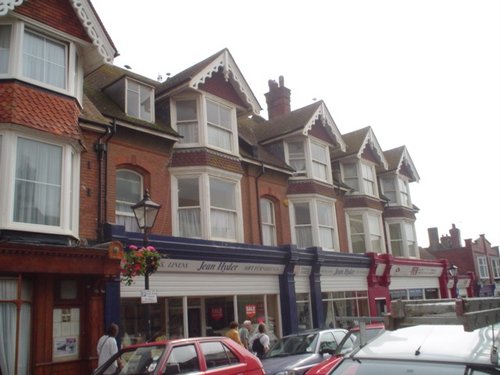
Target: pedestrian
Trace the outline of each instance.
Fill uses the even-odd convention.
[[[116,338],[119,332],[119,328],[117,324],[112,323],[109,327],[106,333],[99,340],[97,345],[98,363],[98,368],[110,359],[110,358],[118,352],[118,348]],[[111,367],[110,365],[104,374],[114,374],[116,371],[119,365],[118,361],[115,360]]]
[[[253,352],[258,356],[256,357],[262,358],[268,352],[269,348],[270,341],[269,336],[265,333],[266,331],[266,327],[264,323],[260,323],[258,327],[258,333],[257,335],[254,339],[252,343],[252,348]]]
[[[249,345],[250,333],[252,328],[252,324],[250,320],[245,320],[242,326],[239,331],[240,338],[243,345],[246,349],[249,349]]]
[[[238,324],[236,321],[232,321],[230,324],[229,329],[226,333],[226,336],[230,338],[236,342],[241,345],[243,345],[241,341],[240,336],[238,330]]]

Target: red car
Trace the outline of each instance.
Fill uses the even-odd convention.
[[[327,375],[339,363],[340,363],[344,355],[350,352],[360,346],[361,338],[361,334],[360,327],[358,326],[352,328],[339,344],[335,351],[334,355],[316,365],[306,372],[306,375]],[[382,323],[365,324],[366,339],[367,343],[385,329],[384,324]]]
[[[150,375],[172,375],[188,373],[222,375],[265,375],[262,364],[258,358],[240,345],[227,337],[200,337],[196,338],[179,339],[146,343],[130,346],[121,350],[102,366],[94,371],[92,375],[100,375],[105,373],[117,359],[121,368],[115,372],[120,375],[145,374]]]

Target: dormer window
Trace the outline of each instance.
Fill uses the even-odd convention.
[[[353,189],[355,193],[363,194],[372,196],[376,196],[378,194],[376,182],[376,175],[374,165],[361,161],[358,162],[342,164],[344,182]]]
[[[150,87],[142,85],[137,82],[127,79],[127,104],[126,109],[127,115],[149,122],[153,122],[153,89]]]
[[[330,157],[328,145],[325,144],[318,141],[308,138],[303,140],[292,140],[286,142],[286,158],[289,165],[295,169],[295,177],[306,177],[325,182],[331,183],[331,176]]]
[[[399,206],[410,207],[411,205],[408,182],[402,178],[398,176],[389,176],[381,178],[383,193],[389,200],[389,206]]]
[[[148,122],[153,122],[155,118],[154,109],[154,88],[143,83],[132,79],[129,77],[125,77],[109,86],[104,89],[105,93],[119,105],[128,116]]]
[[[172,114],[172,123],[175,124],[176,129],[182,137],[180,141],[176,146],[181,147],[204,146],[216,149],[233,154],[237,152],[237,148],[236,109],[228,103],[219,98],[204,96],[181,98],[173,101]]]

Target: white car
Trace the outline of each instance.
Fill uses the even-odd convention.
[[[500,344],[500,324],[477,329],[471,332],[466,332],[462,325],[418,325],[399,329],[392,331],[386,331],[365,346],[347,356],[331,371],[329,375],[358,375],[373,374],[394,375],[398,374],[425,375],[469,375],[500,374],[500,369],[497,350]]]

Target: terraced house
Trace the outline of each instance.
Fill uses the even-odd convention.
[[[267,117],[229,50],[223,49],[160,83],[112,64],[118,52],[89,0],[19,0],[0,3],[0,199],[0,374],[88,374],[96,364],[95,343],[107,324],[119,322],[123,343],[136,342],[154,334],[170,337],[201,336],[224,333],[232,320],[265,321],[272,335],[279,336],[303,329],[346,324],[340,317],[377,316],[387,311],[391,298],[441,298],[449,295],[446,261],[420,260],[414,226],[418,209],[411,200],[410,184],[420,179],[406,147],[384,150],[370,127],[342,134],[323,100],[292,111],[290,91],[282,78],[269,81],[269,92],[265,94]],[[146,195],[161,207],[147,239],[162,255],[160,268],[146,280],[138,276],[130,286],[120,282],[120,260],[130,245],[141,246],[145,239],[131,208]],[[144,305],[144,297],[152,297],[154,303]]]

